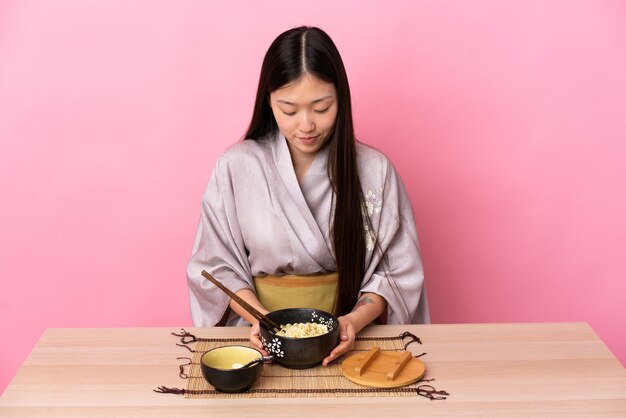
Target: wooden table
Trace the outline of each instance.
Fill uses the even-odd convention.
[[[0,399],[0,417],[247,417],[436,417],[619,417],[626,418],[626,373],[624,368],[586,323],[539,323],[532,324],[417,325],[369,327],[363,334],[395,335],[408,330],[422,338],[423,345],[412,344],[415,350],[429,353],[423,358],[427,366],[427,376],[436,378],[435,386],[451,393],[447,400],[432,401],[422,397],[384,398],[315,398],[187,399],[180,395],[153,393],[156,386],[184,387],[184,381],[178,377],[179,356],[186,355],[170,332],[180,330],[175,328],[78,329],[47,329]],[[247,328],[188,328],[198,336],[246,336]]]

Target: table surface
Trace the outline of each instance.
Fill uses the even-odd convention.
[[[0,399],[0,417],[208,417],[360,417],[528,417],[626,417],[626,371],[587,323],[534,323],[529,324],[475,324],[372,326],[363,331],[362,335],[397,335],[404,331],[410,331],[421,338],[423,345],[411,344],[408,348],[428,354],[421,358],[426,364],[428,377],[435,377],[434,387],[451,393],[446,400],[432,401],[422,397],[194,399],[188,399],[180,395],[155,393],[152,389],[161,386],[184,388],[185,381],[178,377],[178,357],[190,354],[174,344],[180,342],[169,333],[179,328],[55,329],[47,329]],[[186,328],[199,337],[224,337],[247,336],[247,328]]]

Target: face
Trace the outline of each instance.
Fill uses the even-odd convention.
[[[287,140],[291,155],[294,162],[312,160],[328,139],[333,132],[337,114],[337,95],[335,86],[331,83],[324,82],[307,73],[301,78],[278,89],[270,94],[270,103],[275,119],[280,130]]]

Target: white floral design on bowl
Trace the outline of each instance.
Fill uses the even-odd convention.
[[[315,312],[312,312],[312,315],[311,322],[316,322],[322,325],[326,325],[328,329],[329,332],[333,330],[333,319],[329,318],[326,320]]]
[[[261,341],[264,347],[267,352],[274,355],[278,357],[284,357],[284,353],[281,349],[281,341],[278,340],[278,338],[273,338],[271,342],[268,343],[266,339],[263,337],[261,337]]]

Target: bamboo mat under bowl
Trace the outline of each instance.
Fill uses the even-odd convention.
[[[274,363],[269,363],[264,365],[261,377],[249,391],[242,393],[230,394],[218,392],[203,378],[200,366],[201,355],[212,348],[229,345],[249,345],[249,338],[227,338],[196,339],[194,348],[189,350],[194,354],[189,362],[181,367],[181,377],[186,378],[185,397],[197,399],[216,398],[291,397],[351,397],[386,396],[391,397],[418,396],[418,386],[423,380],[403,387],[393,388],[377,388],[362,386],[355,383],[343,376],[341,368],[341,361],[356,352],[369,351],[371,347],[376,346],[385,351],[405,351],[405,342],[402,336],[395,337],[357,337],[353,351],[345,356],[325,367],[320,365],[313,368],[301,370],[288,369]]]

